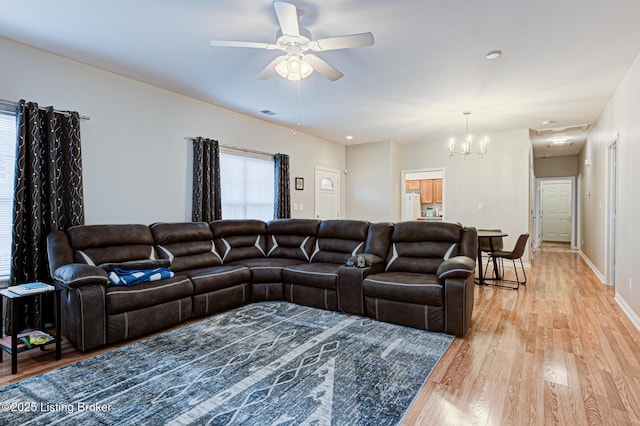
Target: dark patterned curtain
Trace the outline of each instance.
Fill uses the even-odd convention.
[[[290,182],[289,159],[288,155],[279,153],[274,155],[275,179],[275,186],[274,215],[274,219],[287,218],[291,218],[290,205]]]
[[[51,282],[48,269],[46,239],[51,230],[62,230],[84,223],[84,213],[80,137],[80,120],[78,112],[55,112],[53,107],[39,108],[38,104],[20,100],[17,111],[17,138],[11,269],[10,285],[36,281]],[[48,299],[44,306],[40,307],[36,297],[32,301],[20,307],[18,329],[32,328],[39,323],[41,314],[46,321],[53,311],[52,298]],[[7,312],[6,323],[8,332],[12,329],[10,312]]]
[[[197,222],[210,222],[222,218],[221,207],[220,172],[219,145],[217,141],[200,137],[193,139],[193,180],[192,203],[192,221]]]

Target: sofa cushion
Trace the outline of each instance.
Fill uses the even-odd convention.
[[[310,259],[311,262],[341,264],[345,264],[349,257],[362,253],[364,250],[365,241],[367,238],[369,223],[365,221],[347,220],[328,220],[322,222],[319,227],[315,247]]]
[[[237,265],[226,265],[185,272],[193,283],[194,295],[207,293],[223,289],[250,282],[250,273],[248,267]]]
[[[222,260],[215,247],[211,230],[208,223],[202,222],[188,222],[184,223],[156,223],[149,226],[155,241],[158,257],[169,259],[171,263],[171,269],[176,272],[221,265]]]
[[[363,282],[363,292],[364,296],[424,305],[439,306],[443,306],[444,302],[444,295],[443,286],[436,275],[430,274],[422,274],[406,272],[387,272],[368,276]]]
[[[156,255],[153,246],[153,238],[148,226],[133,224],[131,225],[82,225],[69,228],[67,232],[74,255],[74,262],[97,265],[108,262],[122,262],[146,259],[155,259]]]
[[[115,269],[128,270],[154,269],[159,268],[168,268],[170,265],[170,261],[167,259],[147,259],[143,260],[140,260],[124,262],[113,262],[105,263],[98,265],[98,267],[108,273]]]
[[[283,279],[285,283],[314,287],[318,288],[335,290],[337,281],[338,271],[341,265],[329,263],[312,263],[310,264],[302,264],[290,266],[283,269]]]
[[[185,276],[175,276],[175,277],[158,281],[142,283],[132,287],[116,286],[110,286],[106,287],[106,305],[107,313],[111,315],[135,310],[191,296],[193,293],[193,286],[191,281]]]
[[[288,266],[306,263],[300,260],[285,258],[255,258],[251,259],[241,260],[231,263],[235,265],[243,265],[249,268],[251,275],[251,283],[257,284],[260,283],[279,283],[283,282],[283,269]]]
[[[418,221],[397,222],[392,235],[391,246],[387,259],[386,271],[393,272],[409,272],[423,274],[436,274],[437,268],[444,260],[458,255],[459,244],[463,229],[461,225],[454,223]]]
[[[261,257],[266,257],[266,243],[265,239],[266,229],[266,223],[258,220],[222,220],[209,223],[212,231],[216,249],[221,256],[222,262],[226,264],[237,260]]]
[[[321,221],[313,219],[279,219],[267,223],[267,256],[272,257],[295,259],[308,262],[315,244],[317,232]]]

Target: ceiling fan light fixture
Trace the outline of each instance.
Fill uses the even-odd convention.
[[[283,78],[294,81],[297,81],[308,77],[314,70],[309,63],[305,61],[303,55],[295,54],[288,54],[285,60],[280,61],[275,69],[276,73]]]

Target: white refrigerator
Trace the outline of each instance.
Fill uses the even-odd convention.
[[[403,220],[415,220],[421,216],[420,194],[416,193],[405,193],[404,211],[404,215]]]

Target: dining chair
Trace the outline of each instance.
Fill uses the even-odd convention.
[[[503,251],[503,237],[478,237],[479,248],[481,253],[488,253],[488,258],[485,267],[484,274],[485,280],[495,280],[501,278],[496,268],[496,264],[491,256],[494,251]],[[490,263],[493,263],[494,267],[493,275],[489,277],[487,275],[488,268]],[[478,231],[483,231],[502,232],[502,229],[483,229]]]
[[[527,281],[526,274],[522,260],[522,257],[526,248],[527,241],[530,234],[520,234],[512,251],[494,251],[489,255],[500,262],[500,272],[502,279],[489,284],[502,287],[514,289],[519,289],[520,285],[526,285]],[[516,278],[515,280],[510,280],[504,279],[504,260],[506,259],[512,261]],[[523,281],[520,281],[520,277],[518,273],[518,269],[516,265],[516,260],[519,260],[523,277]],[[504,282],[511,283],[516,283],[515,287],[507,285],[503,285]]]

